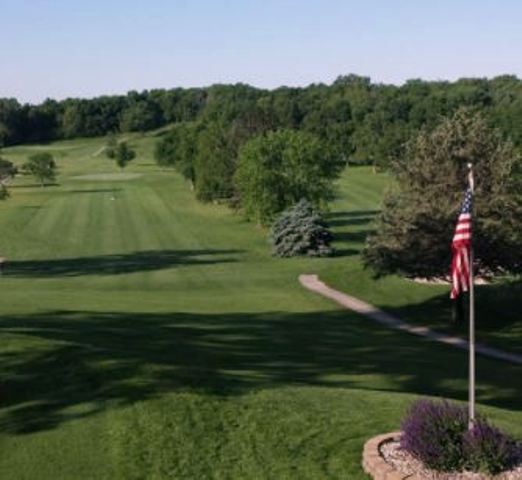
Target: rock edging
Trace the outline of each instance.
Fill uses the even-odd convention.
[[[365,443],[363,451],[362,465],[364,470],[367,474],[371,475],[374,480],[423,480],[415,474],[405,474],[398,471],[391,465],[385,461],[380,452],[381,446],[385,443],[398,440],[402,432],[391,432],[373,437]]]

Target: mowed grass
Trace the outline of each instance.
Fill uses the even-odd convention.
[[[275,259],[270,256],[265,233],[222,206],[197,204],[187,184],[176,173],[155,167],[151,154],[156,136],[131,136],[129,140],[140,156],[122,175],[100,152],[104,139],[79,140],[3,150],[2,155],[19,162],[39,148],[55,153],[60,167],[59,185],[41,188],[25,177],[14,183],[10,201],[0,204],[0,252],[10,260],[0,280],[0,479],[242,479],[246,478],[287,479],[366,479],[360,465],[362,444],[371,435],[398,428],[403,411],[419,394],[466,400],[466,353],[383,328],[301,288],[296,280],[299,273],[318,273],[332,283],[362,297],[403,312],[413,321],[442,322],[432,318],[434,300],[447,294],[444,288],[415,285],[395,277],[376,281],[360,266],[359,251],[389,179],[365,169],[348,169],[340,184],[339,195],[329,218],[336,231],[339,255],[329,259]],[[478,408],[515,435],[522,436],[522,415],[520,411],[522,369],[500,362],[478,358]],[[511,321],[504,345],[516,345],[517,321]],[[492,340],[502,343],[501,336],[484,331]]]

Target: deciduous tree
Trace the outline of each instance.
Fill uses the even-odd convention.
[[[267,224],[279,213],[304,198],[308,200],[315,206],[323,206],[332,198],[334,189],[333,182],[346,164],[339,156],[331,154],[327,146],[312,134],[290,130],[282,130],[253,138],[240,149],[239,161],[234,180],[242,208],[247,216],[262,224]]]
[[[46,182],[50,183],[55,181],[56,173],[56,165],[53,157],[50,153],[42,152],[33,155],[29,157],[27,162],[23,165],[22,169],[27,173],[34,176],[40,183],[43,188]]]

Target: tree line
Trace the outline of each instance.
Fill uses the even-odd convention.
[[[338,77],[331,85],[314,84],[301,88],[280,87],[274,90],[259,89],[244,84],[228,85],[215,85],[205,88],[190,88],[160,89],[87,99],[47,100],[38,105],[21,104],[15,99],[0,98],[0,147],[21,143],[48,141],[67,138],[98,136],[116,132],[146,131],[172,123],[213,121],[233,129],[236,142],[253,131],[285,129],[304,130],[323,138],[353,161],[379,164],[385,163],[398,152],[405,141],[423,126],[434,126],[441,116],[450,116],[461,106],[474,107],[480,111],[520,148],[522,144],[522,80],[510,75],[500,76],[489,80],[480,78],[461,79],[456,82],[411,80],[400,86],[372,83],[369,78],[351,74]]]

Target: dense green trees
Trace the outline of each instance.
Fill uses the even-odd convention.
[[[23,164],[22,171],[35,177],[40,183],[42,187],[47,183],[51,183],[55,181],[56,173],[56,165],[53,157],[50,153],[42,152],[33,155],[29,157],[27,162]]]
[[[240,201],[241,206],[247,216],[262,224],[267,224],[273,219],[274,215],[282,211],[304,198],[319,206],[332,197],[333,191],[333,181],[344,167],[345,163],[341,156],[332,153],[326,144],[317,137],[309,133],[292,130],[281,130],[256,137],[246,143],[240,150],[238,166],[234,178],[234,182]]]
[[[120,130],[124,132],[140,131],[142,132],[153,129],[163,124],[164,121],[160,107],[156,103],[145,100],[140,100],[133,102],[122,112],[119,124]]]
[[[198,135],[197,148],[193,163],[195,186],[196,194],[197,198],[203,201],[210,201],[230,198],[233,193],[232,179],[235,169],[235,153],[231,144],[227,129],[221,123],[215,122],[210,122],[201,129]]]
[[[42,141],[83,136],[98,136],[117,131],[145,131],[168,123],[199,122],[219,122],[234,137],[278,129],[295,129],[308,131],[327,141],[332,149],[336,148],[352,162],[372,163],[385,167],[402,153],[404,142],[423,127],[433,127],[441,117],[451,115],[461,106],[471,106],[481,111],[488,122],[499,128],[503,136],[510,138],[518,148],[522,148],[522,81],[514,76],[503,76],[492,79],[462,79],[455,82],[429,82],[413,79],[400,86],[374,84],[366,77],[347,75],[339,77],[332,85],[314,84],[304,88],[282,87],[271,91],[254,88],[244,84],[218,85],[202,88],[142,91],[116,96],[103,96],[89,100],[69,99],[59,102],[48,100],[40,105],[20,105],[15,99],[0,99],[0,146],[23,142]]]
[[[393,168],[399,186],[385,197],[383,209],[376,225],[376,234],[370,237],[364,254],[365,262],[379,274],[397,273],[412,276],[445,276],[448,272],[450,261],[450,244],[467,181],[467,164],[471,161],[475,173],[474,218],[474,246],[477,269],[484,274],[522,271],[522,160],[512,143],[504,141],[498,131],[491,128],[480,114],[464,107],[433,130],[424,130],[408,144],[406,155],[394,163]]]
[[[196,155],[199,132],[201,128],[199,124],[191,122],[183,122],[175,125],[168,134],[156,144],[154,154],[157,163],[162,166],[174,166],[194,187],[195,177],[194,159]]]

